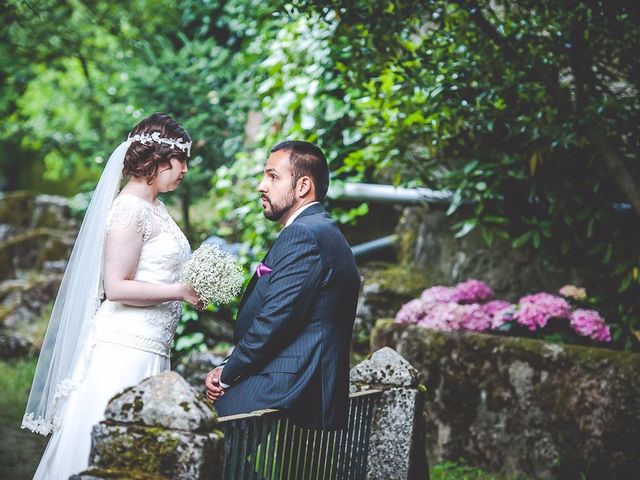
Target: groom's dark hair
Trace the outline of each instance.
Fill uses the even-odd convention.
[[[279,151],[288,151],[293,175],[293,186],[303,176],[308,176],[312,179],[315,189],[316,200],[323,201],[327,193],[329,184],[329,170],[325,155],[319,147],[309,142],[292,140],[281,142],[271,149],[271,153]]]

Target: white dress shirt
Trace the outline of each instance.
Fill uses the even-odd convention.
[[[289,226],[304,210],[313,205],[319,203],[318,201],[314,201],[299,208],[295,211],[287,221],[285,225],[285,227]]]

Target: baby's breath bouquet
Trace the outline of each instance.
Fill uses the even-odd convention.
[[[198,295],[205,305],[227,303],[240,293],[243,282],[242,268],[237,264],[233,255],[222,250],[216,245],[202,244],[193,254],[184,267],[183,280],[187,283],[191,284]]]

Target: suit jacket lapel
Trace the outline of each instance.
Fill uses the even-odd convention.
[[[258,278],[256,273],[254,273],[242,297],[238,308],[238,312],[237,316],[240,316],[240,313],[246,301],[252,292],[254,288]]]
[[[236,318],[240,316],[241,311],[244,305],[251,294],[259,277],[258,277],[256,272],[254,272],[253,276],[252,276],[248,285],[241,299],[240,303],[238,307],[238,312]],[[264,262],[267,257],[273,246],[273,244],[267,252],[261,261]]]
[[[258,279],[257,273],[254,273],[242,297],[239,305],[237,314],[236,319],[240,316],[242,310],[247,300],[251,295],[256,284]],[[322,204],[318,203],[307,208],[295,219],[293,223],[297,222],[301,218],[310,215],[321,213],[327,214]],[[265,262],[266,258],[268,257],[269,253],[277,241],[277,238],[263,258],[261,262]]]

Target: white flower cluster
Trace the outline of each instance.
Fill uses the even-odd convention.
[[[202,244],[193,254],[185,266],[183,280],[187,283],[191,284],[205,305],[213,303],[218,304],[227,303],[240,293],[243,282],[243,273],[241,268],[230,253],[223,251],[216,245]]]
[[[156,143],[169,145],[172,148],[177,148],[186,153],[190,157],[190,149],[192,145],[192,142],[187,142],[180,138],[169,138],[161,137],[160,132],[154,132],[150,134],[145,133],[141,134],[137,134],[127,140],[131,142],[137,141],[143,144],[154,142]]]

